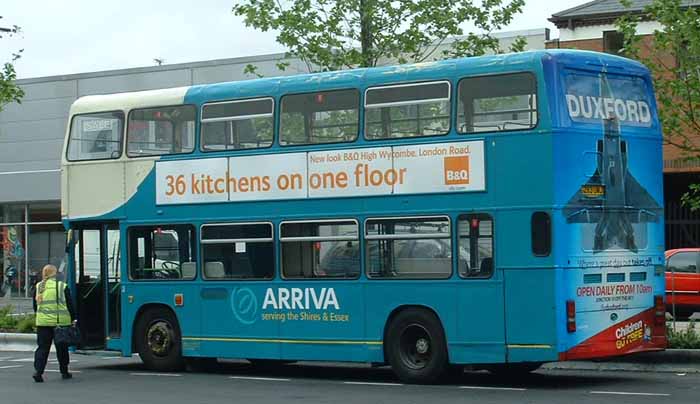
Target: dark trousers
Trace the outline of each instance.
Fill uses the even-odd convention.
[[[34,367],[37,374],[43,374],[47,363],[51,345],[54,339],[54,327],[40,326],[37,329],[37,344],[38,346],[35,352]],[[54,343],[59,364],[60,373],[67,373],[68,371],[69,360],[68,345],[62,344],[55,344]]]

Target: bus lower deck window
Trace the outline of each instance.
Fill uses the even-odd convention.
[[[272,223],[243,223],[239,224],[222,224],[206,225],[202,227],[201,241],[203,268],[203,277],[208,280],[227,279],[270,279],[274,277],[274,254],[273,227]]]
[[[494,255],[493,251],[494,241],[494,225],[491,216],[484,214],[471,214],[469,215],[461,215],[459,218],[458,230],[459,250],[459,270],[460,276],[467,278],[487,278],[492,275],[494,268]]]

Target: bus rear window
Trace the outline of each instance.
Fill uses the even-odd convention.
[[[537,124],[537,96],[535,76],[530,73],[509,74],[475,77],[462,79],[459,83],[458,94],[459,99],[458,114],[458,132],[463,133],[496,132],[522,130],[534,128]]]
[[[194,147],[195,121],[195,106],[183,106],[163,107],[132,110],[129,115],[127,142],[127,156],[134,157],[187,153],[193,151]]]
[[[124,116],[123,112],[106,112],[92,114],[78,115],[73,117],[69,138],[67,157],[69,161],[116,159],[121,156],[121,150]]]
[[[283,96],[281,100],[280,139],[280,145],[297,145],[330,143],[354,141],[358,137],[359,119],[359,92],[354,89],[345,90],[329,91]]]
[[[569,116],[573,122],[600,124],[603,119],[615,118],[623,125],[645,127],[650,127],[653,121],[652,110],[650,100],[650,93],[645,82],[641,77],[582,71],[570,71],[565,75],[566,89],[565,100]]]

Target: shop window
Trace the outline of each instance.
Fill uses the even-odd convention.
[[[0,204],[0,223],[25,223],[25,205],[21,204]]]

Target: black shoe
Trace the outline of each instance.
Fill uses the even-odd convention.
[[[65,372],[67,373],[62,373],[61,377],[65,380],[70,379],[73,377],[71,373],[69,372]]]
[[[44,381],[42,375],[37,373],[35,373],[32,377],[36,383],[42,383]]]

